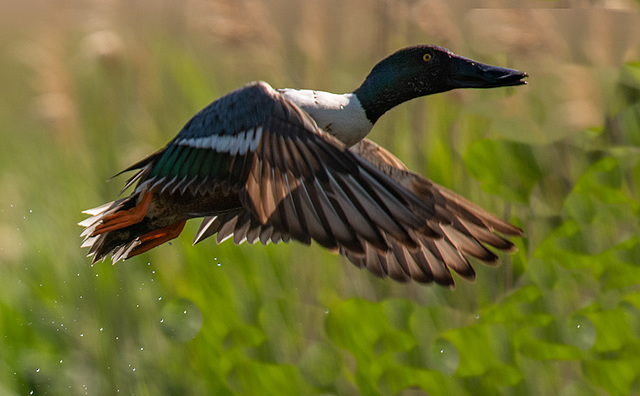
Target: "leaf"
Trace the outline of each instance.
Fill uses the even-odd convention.
[[[629,218],[635,218],[640,210],[640,205],[628,196],[622,189],[622,173],[618,161],[612,157],[607,157],[598,161],[588,168],[580,177],[565,202],[563,213],[565,217],[576,221],[580,226],[579,232],[571,239],[572,248],[577,251],[592,254],[600,253],[613,246],[627,240],[638,233],[638,227],[635,223],[629,222]]]
[[[390,314],[397,323],[399,314],[401,323],[408,323],[408,312],[399,313],[389,308],[398,307],[407,307],[407,305],[395,300],[375,304],[364,300],[353,299],[340,303],[331,309],[326,322],[326,327],[329,337],[339,345],[347,349],[358,358],[367,358],[376,355],[392,352],[408,351],[416,345],[416,340],[409,332],[392,328],[386,313]]]
[[[228,376],[228,381],[230,386],[239,393],[251,395],[280,395],[313,394],[313,388],[305,382],[299,372],[294,366],[265,363],[265,362],[247,360],[240,363],[233,367]]]
[[[265,333],[259,328],[245,324],[239,324],[231,329],[224,340],[224,346],[226,350],[236,348],[253,347],[262,344],[266,339]]]
[[[390,330],[382,333],[375,346],[375,353],[378,355],[385,353],[407,351],[416,346],[416,340],[412,335],[404,331],[396,330]]]
[[[445,375],[437,371],[419,369],[409,366],[398,365],[390,368],[384,372],[379,381],[380,389],[386,394],[396,394],[404,390],[418,387],[428,394],[433,395],[466,395],[470,394],[462,385],[461,381],[457,380],[453,377]]]
[[[579,349],[572,345],[566,345],[548,342],[531,338],[520,346],[520,352],[531,359],[542,360],[576,360],[580,359],[584,356]]]
[[[533,318],[531,304],[539,300],[542,294],[538,287],[534,285],[530,285],[516,291],[510,295],[503,301],[499,304],[491,306],[486,311],[482,313],[481,317],[484,323],[509,323],[526,322],[530,325],[534,325],[530,322]],[[548,323],[549,319],[540,317],[538,321]]]
[[[538,166],[531,147],[525,144],[484,139],[471,144],[465,155],[465,163],[471,175],[481,182],[482,190],[524,203],[528,203],[532,189],[544,175]]]
[[[596,352],[600,352],[619,351],[632,341],[636,340],[636,336],[632,332],[627,319],[627,312],[619,307],[614,309],[583,313],[588,317],[595,327],[596,331],[596,339],[592,350]]]
[[[299,364],[301,373],[305,380],[313,385],[323,387],[327,387],[335,383],[340,375],[343,363],[342,358],[338,352],[327,343],[314,343],[305,349],[300,359]]]
[[[484,374],[492,367],[498,364],[497,357],[492,345],[494,330],[498,328],[498,325],[475,325],[462,328],[450,330],[441,334],[441,337],[451,342],[455,347],[460,357],[460,362],[456,375],[463,377],[479,376]]]
[[[339,303],[332,307],[325,323],[327,334],[331,340],[340,346],[348,350],[357,358],[373,358],[375,346],[379,339],[389,328],[388,323],[384,319],[383,307],[379,304],[375,304],[361,299],[350,299]]]
[[[609,359],[603,360],[588,360],[583,363],[583,370],[586,377],[589,381],[595,385],[603,388],[612,395],[630,395],[631,384],[638,378],[640,363],[640,359],[636,357],[622,360],[613,360]]]
[[[511,387],[516,385],[522,381],[525,378],[523,374],[516,365],[499,364],[492,367],[482,379],[485,382],[496,388],[501,387]]]

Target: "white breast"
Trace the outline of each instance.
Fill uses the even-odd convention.
[[[346,94],[335,94],[322,91],[287,89],[277,90],[288,99],[300,107],[310,115],[315,120],[319,127],[337,138],[347,146],[352,146],[365,137],[370,131],[373,126],[366,116],[365,112],[355,94],[350,93]]]

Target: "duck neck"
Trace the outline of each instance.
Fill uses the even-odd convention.
[[[411,90],[407,91],[398,86],[394,86],[395,79],[385,75],[369,75],[362,84],[353,92],[363,108],[369,121],[373,124],[385,113],[394,107],[419,95],[413,95]]]

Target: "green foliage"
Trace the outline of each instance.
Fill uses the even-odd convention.
[[[491,192],[518,202],[527,203],[533,188],[539,182],[543,175],[536,162],[531,146],[512,142],[491,140],[486,139],[477,141],[470,146],[465,158],[466,165],[474,177],[482,182],[482,186],[485,191]]]
[[[299,4],[286,11],[276,2],[267,2],[272,8],[251,19],[251,8],[243,8],[240,20],[215,19],[198,31],[199,15],[189,15],[191,23],[177,23],[180,12],[117,24],[122,46],[92,49],[78,30],[67,26],[41,38],[30,31],[24,38],[29,68],[12,63],[17,56],[0,58],[5,73],[0,104],[1,131],[0,164],[0,394],[39,394],[394,395],[398,394],[461,395],[623,395],[640,393],[640,151],[640,63],[636,61],[602,70],[594,66],[579,86],[597,82],[595,94],[570,103],[594,103],[599,121],[577,125],[566,121],[572,114],[554,72],[573,80],[576,70],[557,59],[545,70],[524,50],[514,50],[511,66],[531,65],[531,85],[506,91],[458,91],[412,102],[384,116],[372,136],[417,170],[526,229],[528,237],[514,240],[519,249],[497,268],[476,266],[478,276],[474,285],[458,279],[456,291],[380,280],[313,245],[241,246],[210,241],[190,246],[198,224],[188,224],[181,238],[123,263],[90,265],[79,245],[81,210],[116,198],[123,180],[104,182],[106,178],[163,146],[196,111],[223,93],[251,79],[266,78],[276,86],[311,86],[310,80],[322,81],[318,88],[337,91],[351,89],[378,57],[367,55],[361,43],[369,40],[380,52],[384,46],[363,29],[372,22],[364,18],[356,32],[308,33],[314,50],[296,49],[298,34],[277,34],[294,30]],[[365,7],[344,2],[338,16],[372,18],[391,25],[386,13],[363,15]],[[407,43],[395,32],[386,44],[397,47]],[[588,59],[573,42],[576,59]],[[419,28],[407,22],[407,35]],[[2,49],[15,48],[1,40]]]

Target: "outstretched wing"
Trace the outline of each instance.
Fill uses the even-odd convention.
[[[412,279],[422,282],[434,281],[440,284],[453,286],[454,281],[449,270],[453,270],[467,279],[475,279],[475,273],[466,256],[470,256],[488,264],[497,264],[499,260],[498,256],[486,247],[487,245],[504,251],[514,251],[514,244],[498,234],[506,236],[521,236],[525,233],[519,228],[488,212],[455,193],[408,170],[402,162],[386,150],[365,138],[350,150],[368,161],[410,192],[428,207],[433,215],[426,216],[423,220],[429,230],[434,231],[439,235],[435,238],[413,229],[412,236],[418,243],[418,248],[413,248],[400,244],[391,236],[385,236],[390,243],[391,249],[381,251],[370,245],[365,245],[365,254],[360,254],[343,247],[340,252],[356,265],[367,269],[381,276],[388,276],[399,281],[405,281]]]
[[[423,220],[430,209],[392,179],[350,151],[341,143],[318,128],[312,118],[265,83],[259,82],[250,84],[219,99],[197,114],[164,149],[129,169],[142,169],[128,184],[139,181],[136,191],[150,190],[155,194],[201,196],[202,205],[193,207],[191,217],[231,214],[238,217],[233,233],[242,234],[239,220],[255,223],[266,239],[290,238],[309,244],[312,239],[330,249],[338,250],[344,248],[363,255],[368,246],[382,250],[389,249],[388,237],[414,249],[418,243],[411,234],[417,229],[426,234],[431,234]],[[219,200],[211,204],[209,197],[232,193],[241,205],[221,208]]]
[[[407,199],[405,208],[421,221],[414,226],[403,224],[410,243],[384,228],[379,227],[375,230],[377,238],[373,244],[370,239],[359,237],[359,243],[355,248],[337,241],[339,252],[357,266],[367,269],[377,275],[403,281],[414,280],[425,283],[434,281],[440,284],[452,286],[454,282],[450,272],[451,269],[468,279],[473,279],[476,275],[466,256],[471,256],[487,263],[497,263],[498,257],[484,245],[507,251],[514,249],[513,244],[495,232],[508,236],[523,235],[522,230],[500,219],[454,193],[408,170],[403,163],[387,151],[368,140],[363,140],[349,150],[358,171],[379,180],[384,180],[384,185],[397,194],[401,190],[403,198],[408,192],[413,199]],[[236,244],[246,241],[253,243],[259,240],[263,243],[286,241],[293,235],[287,230],[276,226],[270,221],[264,222],[247,211],[241,211],[205,218],[196,236],[194,244],[217,233],[218,243],[232,236]],[[273,213],[284,211],[287,202],[285,198]],[[358,217],[358,213],[349,212],[346,216]],[[347,189],[358,188],[352,182]],[[312,191],[324,195],[322,191]],[[320,225],[324,224],[320,215]],[[331,188],[337,184],[330,183]],[[306,184],[314,184],[307,180]]]
[[[405,282],[411,279],[424,283],[433,282],[452,286],[454,282],[450,270],[454,270],[466,279],[473,279],[476,275],[466,256],[471,256],[489,264],[498,262],[498,257],[486,245],[505,251],[513,250],[513,244],[498,234],[509,236],[522,236],[523,231],[452,192],[408,170],[400,160],[374,143],[366,139],[349,149],[351,164],[359,168],[358,172],[379,180],[384,178],[384,185],[396,193],[401,190],[403,198],[408,191],[412,198],[405,201],[407,209],[421,221],[414,226],[403,224],[410,243],[384,228],[378,227],[375,231],[376,238],[370,239],[359,237],[355,247],[336,241],[340,253],[356,265],[382,277],[388,276],[398,281]],[[278,226],[282,217],[287,218],[287,206],[291,206],[298,186],[290,196],[284,195],[274,211],[272,206],[267,212],[273,214],[264,221],[245,210],[205,218],[195,239],[196,243],[217,233],[218,244],[232,235],[236,244],[246,241],[253,243],[259,240],[263,243],[285,241],[292,237],[291,230]],[[314,177],[305,179],[306,195],[319,194],[322,198],[328,193],[316,188]],[[324,211],[312,219],[319,228],[328,223],[328,230],[336,219],[323,217]],[[308,163],[304,158],[294,158],[293,162],[273,159],[274,164],[291,164],[295,168],[300,163]],[[337,217],[341,219],[358,218],[362,212],[353,211]],[[348,191],[357,188],[352,179],[346,178]],[[318,155],[316,147],[308,146],[311,158]],[[286,166],[281,166],[280,176],[289,174]],[[319,158],[319,163],[332,163],[331,158]],[[329,182],[329,187],[335,188],[338,183]],[[348,225],[348,221],[343,220],[338,226]],[[415,204],[416,198],[420,204]]]

